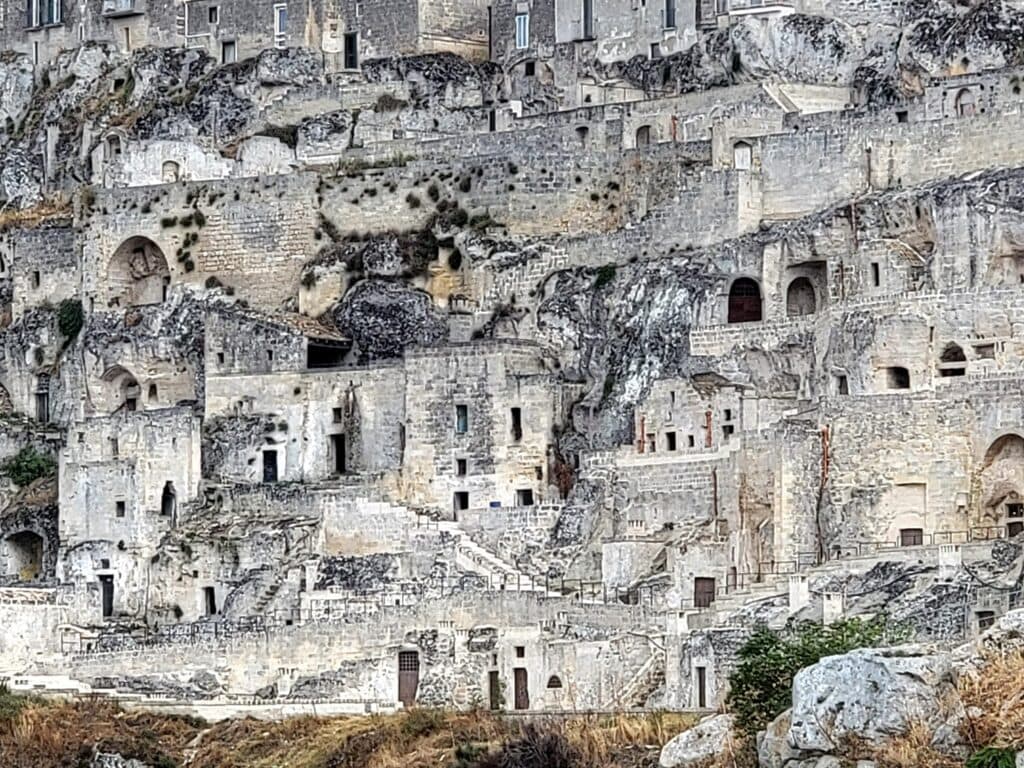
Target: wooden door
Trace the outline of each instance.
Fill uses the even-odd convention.
[[[399,699],[405,707],[411,707],[415,705],[419,676],[419,662],[418,651],[404,651],[399,653],[398,663],[399,667],[398,677]]]
[[[526,668],[514,668],[514,705],[516,710],[526,710],[530,708],[528,688],[528,674]]]
[[[501,709],[501,697],[499,673],[497,670],[490,670],[488,676],[489,706],[491,710],[495,711]]]
[[[714,602],[716,591],[714,578],[698,577],[694,579],[694,607],[703,608],[709,607]]]
[[[114,589],[113,576],[107,575],[99,577],[101,587],[102,607],[102,614],[104,618],[109,617],[113,615],[113,609]]]

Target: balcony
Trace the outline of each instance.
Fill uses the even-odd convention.
[[[145,13],[145,0],[103,0],[102,11],[103,16],[109,18],[115,18],[139,15]]]

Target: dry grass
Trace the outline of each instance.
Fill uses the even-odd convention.
[[[199,731],[199,723],[190,719],[137,712],[125,712],[109,702],[88,699],[70,703],[54,704],[31,702],[18,714],[0,722],[0,764],[6,768],[58,768],[78,766],[83,755],[90,754],[95,747],[102,751],[117,752],[153,765],[179,764],[185,748]]]
[[[978,673],[962,675],[957,684],[961,699],[968,712],[968,717],[960,730],[964,738],[974,745],[1021,748],[1024,744],[1024,652],[1016,651],[1005,654],[991,654],[985,657],[983,667]]]
[[[74,768],[88,763],[93,751],[115,752],[161,768],[186,765],[190,768],[494,768],[639,768],[654,765],[662,745],[694,723],[694,717],[667,713],[639,715],[583,716],[567,719],[529,718],[529,722],[480,712],[448,712],[437,710],[413,710],[385,717],[300,717],[273,722],[242,718],[209,725],[192,719],[139,712],[127,712],[99,698],[58,704],[10,697],[6,718],[0,718],[0,765],[4,768]]]
[[[29,208],[4,210],[0,211],[0,232],[15,227],[35,227],[51,219],[70,216],[72,212],[72,204],[67,198],[60,197],[47,200]]]

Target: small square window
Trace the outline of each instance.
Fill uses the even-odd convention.
[[[517,658],[525,658],[525,646],[515,646],[515,654]]]
[[[100,569],[110,569],[110,560],[106,558],[102,558],[100,561]]]
[[[465,491],[459,491],[454,493],[453,506],[455,511],[461,511],[469,509],[469,493]]]
[[[730,436],[734,434],[735,429],[732,424],[727,424],[723,426],[723,433],[724,437],[728,438]]]
[[[896,112],[897,122],[900,123],[908,123],[909,119],[908,111],[904,110],[900,110]]]

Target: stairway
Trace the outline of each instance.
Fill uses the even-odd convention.
[[[653,693],[665,683],[665,650],[652,646],[650,656],[631,679],[612,700],[612,706],[624,709],[642,708]]]

